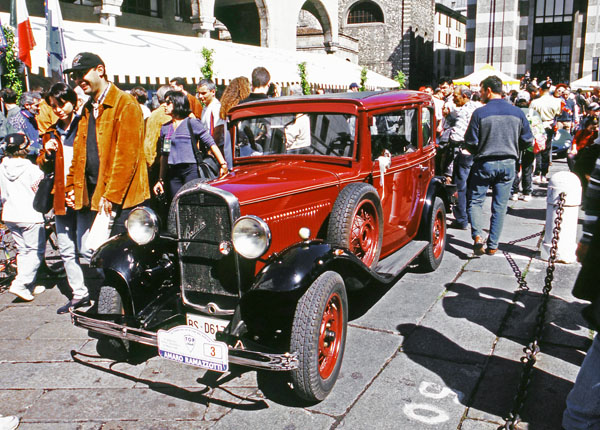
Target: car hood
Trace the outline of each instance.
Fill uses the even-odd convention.
[[[268,163],[237,166],[232,174],[212,185],[229,192],[233,194],[238,198],[241,205],[252,203],[267,198],[275,198],[300,192],[328,186],[337,186],[339,182],[338,176],[329,170],[333,170],[331,164],[324,164],[305,162],[276,161]]]

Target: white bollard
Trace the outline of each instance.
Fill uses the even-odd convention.
[[[558,207],[559,200],[559,196],[563,191],[565,194],[564,212],[562,216],[561,229],[557,248],[556,261],[563,263],[576,263],[577,231],[579,208],[581,201],[581,196],[582,190],[579,178],[573,173],[566,171],[555,173],[549,180],[547,192],[547,204],[545,230],[545,234],[540,253],[540,258],[548,261],[552,242],[554,226],[554,222],[557,216],[556,211]]]

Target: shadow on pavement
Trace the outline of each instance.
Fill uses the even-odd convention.
[[[534,220],[545,221],[546,217],[546,209],[528,208],[515,208],[509,206],[507,210],[507,214],[516,217],[523,218],[529,220]]]
[[[504,419],[511,412],[523,365],[518,361],[518,357],[512,360],[496,356],[488,356],[464,349],[435,330],[413,324],[401,324],[396,329],[405,337],[401,350],[409,359],[440,376],[448,388],[465,395],[459,402],[477,411],[469,411],[469,417],[479,417],[477,410]],[[521,414],[522,420],[529,423],[528,430],[543,430],[560,428],[566,397],[573,383],[534,367],[528,396]],[[470,365],[480,369],[480,376],[476,382],[455,370],[462,365]],[[448,363],[447,355],[462,358],[453,365],[445,365],[441,361]],[[486,422],[491,417],[485,417]]]
[[[81,353],[72,349],[71,354],[74,361],[87,367],[123,378],[133,382],[145,384],[150,389],[156,392],[183,400],[205,405],[213,404],[234,409],[252,411],[266,409],[268,406],[264,400],[254,399],[237,395],[233,391],[221,386],[223,384],[239,376],[241,373],[232,372],[224,376],[220,373],[216,375],[205,376],[196,380],[205,386],[200,388],[197,391],[181,388],[171,384],[163,382],[158,382],[135,377],[129,374],[115,370],[113,367],[118,362],[112,362],[108,368],[104,367],[99,364],[89,362],[82,360],[79,356],[91,358],[97,358],[99,357]],[[240,399],[244,403],[233,403],[217,398],[208,395],[211,389],[219,389],[224,391],[236,398]]]
[[[499,306],[506,306],[514,298],[514,293],[491,287],[474,288],[462,283],[451,283],[446,285],[447,289],[457,295],[446,295],[441,302],[446,314],[453,318],[462,318],[485,328],[496,336],[506,338],[519,343],[524,346],[530,342],[534,333],[535,323],[539,305],[542,299],[542,294],[530,291],[521,294],[517,303],[505,325],[502,325],[498,319],[489,317],[498,311]],[[577,330],[581,328],[587,328],[586,323],[581,316],[581,311],[587,305],[580,303],[570,303],[558,297],[553,296],[549,305],[542,337],[542,344],[547,343],[573,346],[586,352],[592,341],[587,337],[572,333],[566,330]],[[583,360],[585,354],[580,351],[572,351],[562,356],[560,348],[553,355],[562,360],[579,366]],[[557,310],[552,314],[553,309]]]

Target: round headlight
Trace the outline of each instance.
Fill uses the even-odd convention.
[[[233,226],[232,237],[233,246],[239,254],[248,259],[254,259],[258,258],[264,254],[270,246],[271,234],[269,227],[263,220],[255,216],[245,216],[238,219]]]
[[[127,230],[130,237],[133,241],[140,245],[144,245],[152,241],[155,237],[158,231],[158,219],[155,213],[150,208],[140,207],[131,211],[126,221]]]

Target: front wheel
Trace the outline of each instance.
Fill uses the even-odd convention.
[[[294,389],[298,396],[311,402],[321,401],[330,393],[337,379],[341,367],[345,344],[347,329],[347,296],[343,280],[338,273],[330,271],[324,273],[315,280],[299,301],[295,313],[292,328],[290,350],[298,353],[298,368],[292,371],[291,376]]]
[[[103,335],[98,338],[97,347],[98,355],[118,361],[130,361],[134,353],[137,344],[126,340]],[[121,295],[115,287],[110,285],[105,285],[101,287],[98,299],[97,311],[99,315],[127,315]]]
[[[428,221],[427,239],[429,243],[421,255],[421,266],[423,270],[428,272],[436,270],[442,262],[446,244],[446,214],[444,204],[440,197],[436,197],[434,203],[430,219]]]

